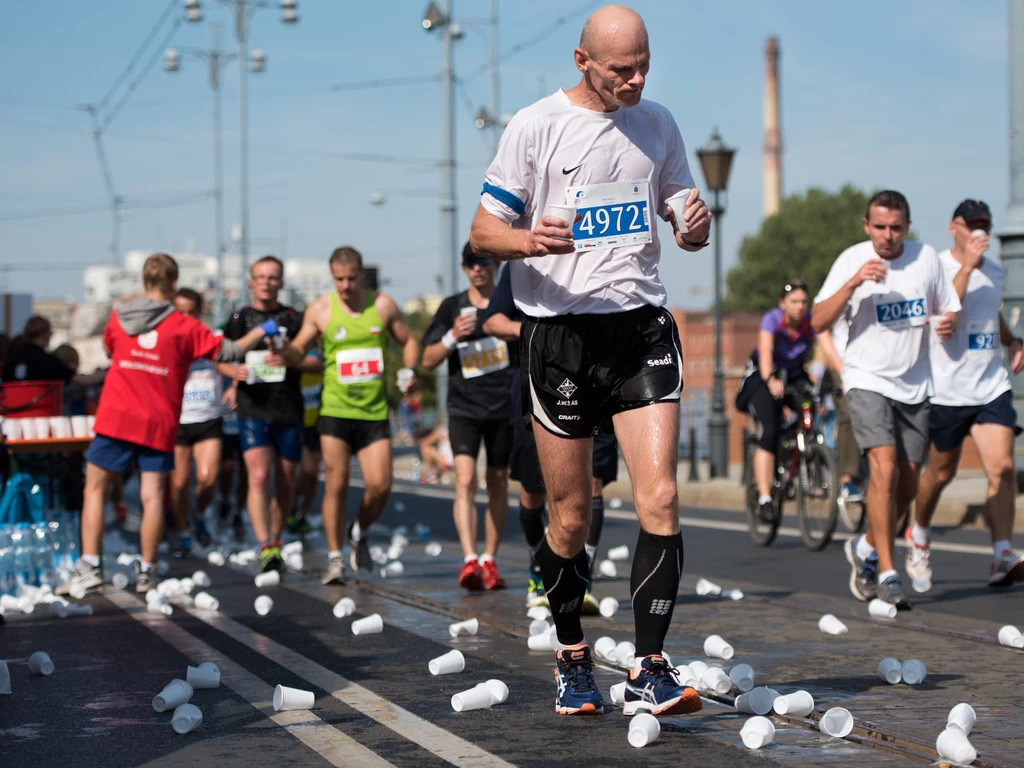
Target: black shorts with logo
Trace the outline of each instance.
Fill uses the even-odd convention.
[[[510,478],[520,483],[525,491],[535,494],[542,494],[546,491],[533,432],[524,426],[517,426],[510,464]],[[605,486],[616,481],[618,473],[618,445],[614,435],[602,433],[595,437],[593,449],[593,477],[599,479]]]
[[[617,413],[661,402],[678,402],[683,385],[681,347],[675,322],[667,309],[648,306],[638,309],[606,315],[588,314],[526,319],[522,324],[520,357],[523,374],[523,410],[532,414],[534,421],[556,435],[569,438],[591,437],[600,431],[611,432],[611,417]]]
[[[222,427],[223,421],[221,417],[206,421],[197,423],[180,424],[176,442],[177,446],[190,447],[200,442],[213,439],[222,439],[223,435]]]
[[[389,420],[371,421],[340,418],[322,415],[318,418],[317,429],[320,435],[337,438],[348,444],[352,453],[357,454],[366,447],[375,442],[385,439],[390,440],[390,424]]]
[[[479,454],[481,443],[485,446],[486,466],[490,468],[503,469],[508,468],[513,444],[513,427],[510,419],[487,419],[479,420],[456,416],[449,416],[449,436],[453,455],[470,455],[475,461]]]

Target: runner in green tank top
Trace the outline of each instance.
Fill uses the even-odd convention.
[[[306,310],[302,327],[284,353],[286,361],[299,360],[320,341],[324,349],[324,382],[318,427],[325,472],[325,486],[322,510],[325,535],[328,546],[329,566],[323,578],[323,584],[343,584],[342,535],[345,529],[350,459],[357,457],[366,484],[357,517],[348,528],[352,569],[372,569],[366,532],[383,510],[391,489],[392,460],[384,364],[385,332],[401,345],[404,366],[397,374],[399,387],[405,390],[414,380],[420,349],[396,303],[389,296],[362,288],[365,273],[359,252],[346,246],[333,251],[329,264],[336,291],[315,301]]]

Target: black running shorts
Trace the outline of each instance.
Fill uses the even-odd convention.
[[[176,440],[176,445],[184,447],[190,447],[200,442],[215,439],[222,440],[222,417],[197,423],[180,424]]]
[[[533,494],[545,494],[546,490],[540,464],[533,432],[524,426],[517,426],[510,464],[510,478],[520,483],[524,490]],[[593,477],[599,479],[605,487],[616,481],[618,472],[618,445],[614,435],[602,433],[595,437],[593,449]]]
[[[354,419],[347,419],[321,415],[318,420],[317,429],[321,436],[327,436],[339,439],[346,443],[353,454],[357,454],[366,447],[380,440],[390,439],[390,424],[388,420],[371,421]]]
[[[666,309],[649,306],[630,311],[605,315],[587,314],[525,319],[521,332],[521,357],[524,411],[533,414],[533,420],[555,435],[568,438],[586,438],[611,429],[611,417],[621,412],[662,402],[678,402],[682,388],[682,355],[678,333],[672,316]]]
[[[513,440],[513,427],[510,419],[494,419],[480,420],[454,416],[449,418],[449,435],[453,456],[470,455],[475,461],[479,454],[481,443],[485,446],[487,468],[508,469]]]

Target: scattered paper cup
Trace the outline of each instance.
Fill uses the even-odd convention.
[[[437,542],[430,542],[425,545],[425,552],[427,556],[434,557],[441,555],[443,549],[441,544]]]
[[[771,695],[766,688],[761,687],[741,694],[734,699],[734,706],[737,711],[748,714],[757,715],[765,715],[772,711],[773,705],[773,700]]]
[[[203,664],[198,667],[188,666],[187,668],[186,681],[195,689],[215,689],[220,687],[220,672],[216,665],[208,665]]]
[[[721,594],[722,588],[718,585],[705,578],[700,578],[696,583],[695,589],[697,594],[703,596],[717,596]]]
[[[131,578],[129,574],[126,570],[118,570],[112,574],[111,579],[112,586],[116,589],[123,590],[127,588],[131,582]]]
[[[543,620],[549,619],[552,615],[550,609],[544,606],[537,606],[530,608],[527,612],[527,617],[534,620],[542,619]]]
[[[946,728],[939,736],[936,742],[936,749],[940,757],[950,760],[957,764],[968,765],[977,759],[977,753],[964,732],[954,728]]]
[[[870,616],[878,618],[895,618],[897,614],[897,610],[896,606],[878,598],[871,600],[868,606]]]
[[[273,599],[266,595],[260,595],[255,600],[254,605],[256,612],[261,616],[265,616],[269,614],[273,607]]]
[[[0,660],[0,695],[8,695],[12,694],[10,675],[8,666],[6,660]]]
[[[313,709],[315,701],[315,696],[313,692],[304,690],[277,685],[274,692],[273,699],[273,706],[275,711],[301,710],[308,710]]]
[[[608,550],[607,555],[607,559],[614,561],[624,561],[629,559],[629,547],[626,545],[622,545]]]
[[[823,633],[831,635],[842,635],[848,633],[848,627],[840,620],[835,616],[831,614],[825,614],[819,620],[818,624],[819,630]]]
[[[733,667],[729,673],[729,678],[741,693],[745,693],[751,691],[754,687],[755,672],[749,664],[740,664]]]
[[[152,603],[147,606],[148,613],[161,614],[167,617],[171,616],[173,613],[173,607],[168,603]]]
[[[902,679],[902,665],[898,659],[891,657],[887,657],[880,661],[877,667],[877,673],[881,679],[892,685],[898,684]]]
[[[273,570],[258,574],[254,578],[255,587],[262,588],[274,586],[278,586],[280,583],[280,572],[276,570]]]
[[[684,189],[666,200],[666,202],[672,211],[675,219],[676,226],[680,233],[685,234],[689,232],[688,228],[684,223],[684,219],[687,208],[687,199],[690,193],[691,189]]]
[[[550,632],[551,626],[546,620],[533,620],[529,626],[529,635],[532,636],[546,634]]]
[[[506,684],[502,681],[498,679],[488,679],[484,684],[489,690],[492,696],[494,704],[503,704],[507,699],[509,694],[509,690]]]
[[[612,704],[620,705],[624,703],[624,694],[626,683],[625,681],[615,684],[610,687],[610,697]]]
[[[401,576],[404,572],[404,566],[402,562],[396,560],[388,563],[380,570],[380,575],[385,578]]]
[[[453,695],[451,701],[452,708],[457,712],[462,712],[480,709],[490,708],[494,702],[494,697],[492,692],[486,684],[480,683],[475,687]]]
[[[641,748],[656,741],[660,733],[660,724],[656,717],[648,713],[641,713],[632,717],[629,723],[628,738],[630,745],[636,748]]]
[[[452,638],[463,636],[475,636],[479,628],[479,622],[475,617],[471,619],[449,625],[449,633]]]
[[[545,651],[555,650],[556,633],[553,628],[549,633],[538,635],[531,635],[528,639],[528,647],[530,650]]]
[[[172,718],[172,726],[175,732],[180,735],[187,734],[201,723],[203,716],[201,710],[193,704],[187,703],[179,706],[174,710]]]
[[[754,750],[768,745],[773,742],[775,734],[775,727],[771,720],[762,716],[757,716],[747,719],[740,731],[741,738],[746,748]]]
[[[221,552],[214,550],[207,555],[207,561],[211,564],[217,566],[224,566],[226,562],[224,555]]]
[[[599,562],[598,570],[601,575],[607,578],[615,578],[617,575],[617,569],[614,562],[606,559]]]
[[[176,679],[170,683],[153,699],[152,704],[154,710],[159,713],[174,709],[183,704],[187,703],[194,693],[192,686],[185,681]]]
[[[50,604],[50,610],[53,615],[61,619],[66,619],[69,615],[68,607],[70,604],[65,601],[59,599]],[[2,614],[2,609],[0,609],[0,614]]]
[[[1021,630],[1011,625],[1005,625],[999,630],[998,637],[999,643],[1005,646],[1017,648],[1024,648],[1024,635]]]
[[[765,687],[765,691],[766,689],[772,697],[773,703],[775,699],[779,698],[782,694],[776,690],[770,687]]]
[[[404,547],[396,545],[391,545],[386,552],[387,560],[398,560],[402,555],[404,551]]]
[[[285,557],[292,554],[301,554],[304,550],[304,546],[302,540],[297,540],[284,544],[281,548],[281,554]]]
[[[622,641],[616,645],[614,658],[618,664],[629,667],[633,666],[635,658],[635,648],[634,644],[628,641]]]
[[[741,590],[737,589],[730,589],[732,590],[727,590],[722,593],[722,597],[725,597],[734,601],[738,601],[744,599],[744,594]]]
[[[594,643],[593,648],[594,655],[601,659],[615,663],[615,655],[616,642],[610,637],[606,636],[602,636]]]
[[[732,682],[727,674],[721,668],[715,667],[710,667],[704,674],[701,680],[703,687],[707,690],[712,691],[720,695],[725,695],[732,689]]]
[[[708,657],[729,660],[734,656],[734,648],[720,636],[714,633],[705,639],[704,646],[704,652]]]
[[[158,593],[167,597],[171,597],[180,593],[180,580],[175,578],[170,578],[162,581],[157,585],[156,590]]]
[[[901,671],[903,682],[909,685],[916,685],[922,683],[926,677],[927,673],[926,665],[922,662],[915,659],[904,661]]]
[[[195,588],[195,584],[191,578],[186,577],[180,580],[179,585],[179,595],[191,595]]]
[[[599,609],[600,615],[606,618],[612,617],[619,610],[619,601],[613,597],[604,597],[599,604]]]
[[[42,651],[38,651],[29,656],[28,664],[30,671],[34,674],[44,676],[48,676],[52,674],[54,670],[54,665],[48,654]]]
[[[355,635],[362,635],[377,634],[383,632],[383,622],[382,617],[377,612],[368,616],[357,620],[352,623],[352,633]]]
[[[947,718],[947,728],[958,729],[966,735],[969,735],[976,721],[976,714],[973,708],[967,703],[960,703],[952,708]]]
[[[838,707],[834,707],[826,711],[819,721],[819,730],[829,736],[840,738],[845,738],[852,731],[854,723],[852,714],[844,708]]]
[[[461,673],[465,668],[465,659],[462,653],[458,650],[452,650],[444,654],[429,661],[428,664],[428,670],[433,676]]]
[[[702,678],[709,668],[707,664],[701,661],[692,661],[687,666],[697,683],[698,689],[702,689]]]
[[[679,685],[685,687],[690,687],[695,689],[699,689],[699,682],[688,665],[684,665],[676,669],[675,677]]]
[[[195,587],[201,589],[206,589],[213,585],[209,576],[205,571],[197,570],[192,575],[191,579]]]
[[[788,715],[794,717],[805,717],[813,711],[814,707],[814,700],[810,693],[801,690],[790,694],[780,696],[774,700],[773,705],[774,711],[780,715]]]
[[[219,611],[219,600],[218,600],[207,592],[199,592],[195,597],[195,607],[200,610],[215,611]]]
[[[343,597],[333,606],[332,611],[333,615],[337,618],[344,618],[352,615],[356,611],[356,606],[353,599],[348,597]]]

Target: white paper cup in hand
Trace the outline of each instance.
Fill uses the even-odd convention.
[[[273,706],[275,711],[299,710],[308,710],[313,709],[315,701],[315,696],[313,692],[304,690],[277,685],[274,692],[273,699]]]
[[[804,717],[812,712],[814,708],[814,700],[810,693],[801,690],[790,694],[780,696],[774,700],[773,705],[774,711],[780,715],[787,715],[795,717]]]
[[[219,610],[219,600],[218,600],[207,592],[199,592],[195,597],[195,607],[200,610],[214,611],[214,612]]]
[[[503,704],[507,699],[509,694],[509,690],[506,684],[502,681],[498,679],[489,679],[483,684],[488,688],[492,695],[493,700],[493,704]]]
[[[734,706],[737,711],[744,713],[755,715],[765,715],[772,711],[773,705],[773,699],[767,688],[760,687],[739,695],[734,699]]]
[[[612,704],[620,705],[624,703],[624,693],[626,682],[621,682],[611,686],[609,691]]]
[[[613,662],[615,661],[615,653],[616,643],[613,638],[606,636],[602,636],[593,644],[593,652],[598,658]]]
[[[926,665],[922,662],[915,659],[904,661],[901,671],[903,682],[909,685],[916,685],[922,683],[926,677],[927,673]]]
[[[195,689],[215,689],[220,687],[220,672],[216,665],[201,665],[198,667],[187,666],[186,681]]]
[[[549,205],[545,215],[549,217],[553,217],[561,220],[567,223],[569,229],[572,229],[577,212],[575,206],[555,205]]]
[[[880,678],[893,685],[898,684],[902,679],[902,666],[899,660],[892,657],[887,657],[879,662],[876,671]]]
[[[734,648],[719,635],[713,634],[706,638],[704,645],[704,652],[708,657],[729,660],[734,656]]]
[[[465,659],[462,653],[457,650],[452,650],[444,654],[429,661],[428,668],[430,674],[435,676],[439,675],[456,674],[465,670]]]
[[[740,664],[733,667],[729,673],[729,678],[741,693],[749,692],[753,689],[755,673],[751,666],[747,664]]]
[[[615,563],[610,560],[607,559],[600,561],[598,568],[599,574],[607,578],[615,578],[617,575],[617,569]]]
[[[481,683],[473,688],[453,695],[451,701],[452,708],[457,712],[462,712],[480,709],[490,708],[494,702],[494,696],[488,685]]]
[[[265,616],[269,614],[273,607],[273,599],[266,595],[259,595],[254,602],[254,607],[257,613],[261,616]]]
[[[740,731],[741,738],[745,746],[749,749],[758,749],[773,742],[775,734],[775,727],[771,720],[762,716],[757,716],[747,719]]]
[[[604,597],[599,604],[599,609],[600,615],[608,619],[617,613],[619,606],[619,601],[613,597]]]
[[[951,728],[959,730],[966,735],[969,735],[976,721],[976,714],[973,708],[967,703],[959,703],[951,709],[947,719],[947,728]]]
[[[272,570],[256,575],[254,579],[255,586],[261,588],[273,586],[278,586],[280,583],[280,571]]]
[[[686,234],[689,230],[684,223],[684,219],[687,208],[687,199],[690,193],[691,189],[683,189],[665,201],[673,212],[677,228],[681,233]]]
[[[194,705],[187,703],[179,706],[175,709],[172,718],[172,726],[175,732],[180,735],[187,734],[201,723],[203,717],[200,709]]]
[[[34,674],[44,676],[48,676],[52,674],[54,670],[54,665],[48,654],[42,651],[38,651],[29,656],[28,664],[30,671]]]
[[[449,633],[452,638],[463,636],[475,636],[479,628],[479,622],[475,617],[471,619],[449,625]]]
[[[878,598],[873,598],[868,605],[870,616],[878,618],[895,618],[897,614],[897,610],[896,606]]]
[[[977,757],[977,752],[970,742],[966,734],[956,728],[946,728],[939,736],[936,742],[936,749],[939,756],[959,764],[970,765]]]
[[[724,695],[730,691],[732,687],[732,682],[727,674],[721,668],[715,667],[710,667],[704,674],[700,682],[706,690],[712,691],[720,695]]]
[[[617,644],[614,654],[615,661],[619,664],[628,667],[632,667],[635,659],[635,648],[634,644],[628,641],[623,641]]]
[[[709,595],[713,596],[717,596],[721,594],[722,588],[718,585],[705,578],[700,578],[696,583],[695,591],[698,595],[705,596]]]
[[[839,635],[846,634],[848,630],[847,626],[835,616],[831,614],[826,614],[820,618],[818,624],[819,630],[823,633],[831,635]]]
[[[352,623],[352,633],[355,635],[364,635],[381,633],[383,629],[383,622],[382,617],[377,612],[368,616],[357,620]]]
[[[607,550],[607,558],[613,561],[624,561],[629,559],[629,548],[626,544]]]
[[[641,713],[632,717],[629,723],[628,738],[630,745],[636,748],[641,748],[656,741],[660,733],[660,724],[656,717],[648,713]]]
[[[343,597],[333,606],[332,611],[333,615],[337,618],[342,618],[350,616],[355,612],[356,606],[353,599],[348,597]]]
[[[838,707],[828,709],[819,722],[819,730],[824,733],[830,736],[840,738],[844,738],[852,731],[854,722],[851,713],[844,708]]]
[[[529,635],[532,636],[546,634],[550,632],[551,626],[546,620],[533,620],[529,626]]]
[[[175,679],[170,683],[153,699],[152,704],[154,710],[159,713],[174,709],[183,704],[187,703],[194,693],[192,686],[185,681]]]
[[[1017,648],[1024,648],[1024,635],[1017,627],[1010,625],[1005,625],[999,630],[998,637],[999,643],[1005,646]]]

